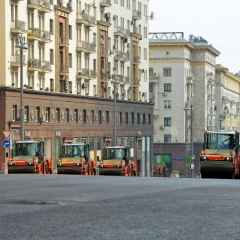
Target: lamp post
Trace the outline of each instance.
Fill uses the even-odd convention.
[[[24,92],[23,85],[23,50],[27,49],[27,46],[26,39],[21,33],[17,38],[17,43],[16,47],[20,49],[20,91],[20,125],[21,123],[20,134],[21,140],[24,140],[24,120],[23,103],[23,96]]]
[[[213,73],[211,72],[206,75],[210,78],[208,78],[207,87],[208,106],[207,121],[207,129],[210,130],[214,130],[213,117],[215,109],[214,110],[213,104],[214,90],[215,92],[214,86],[215,82],[214,84]]]
[[[116,79],[116,70],[114,67],[113,81],[112,81],[114,89],[113,90],[114,99],[113,104],[113,145],[114,147],[117,143],[117,130],[116,115],[116,110],[117,100],[116,85],[117,84]]]
[[[187,87],[187,100],[186,105],[184,109],[186,114],[185,115],[187,118],[187,129],[186,134],[188,139],[188,143],[190,143],[191,151],[191,167],[190,165],[191,171],[192,176],[193,178],[194,165],[192,161],[194,160],[194,153],[193,136],[193,103],[192,105],[193,99],[193,81],[191,76],[190,75],[187,79],[186,85]],[[190,127],[189,124],[189,117],[190,119]]]

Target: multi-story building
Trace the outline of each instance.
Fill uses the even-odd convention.
[[[113,97],[114,81],[118,98],[123,100],[148,101],[148,0],[135,1],[125,0],[118,1],[104,0],[93,1],[89,0],[80,1],[58,0],[54,1],[42,0],[12,0],[8,1],[1,1],[2,20],[4,24],[2,34],[2,59],[4,63],[1,73],[1,85],[12,87],[20,87],[20,73],[19,69],[20,61],[19,51],[17,47],[17,35],[22,34],[26,37],[28,49],[25,51],[23,76],[25,88],[43,91],[64,92],[87,96]]]
[[[190,36],[189,40],[186,40],[183,33],[172,33],[156,33],[150,34],[150,100],[155,103],[154,112],[154,142],[159,143],[190,143],[193,138],[193,142],[202,142],[203,138],[203,133],[205,129],[215,129],[216,118],[215,101],[214,94],[215,90],[214,86],[216,65],[216,58],[220,52],[202,38],[198,37]]]
[[[118,141],[129,142],[131,138],[141,137],[142,150],[150,152],[151,145],[152,124],[151,117],[152,105],[148,103],[149,98],[148,57],[148,6],[149,0],[74,0],[5,0],[0,2],[0,19],[2,23],[0,41],[0,83],[5,114],[1,126],[1,131],[6,130],[12,131],[13,127],[19,120],[19,89],[23,78],[24,96],[24,108],[25,130],[30,137],[45,138],[48,145],[52,146],[52,139],[60,128],[62,137],[76,137],[91,138],[94,143],[98,142],[105,143],[105,138],[111,141],[114,111],[113,100],[115,95],[118,101],[116,109],[118,127],[122,126]],[[19,35],[25,37],[27,47],[24,51],[22,78],[21,73],[19,45]],[[84,124],[79,127],[79,122],[89,122],[91,118],[95,124],[88,126],[87,131]],[[13,131],[15,139],[19,137],[19,131]],[[102,128],[101,121],[107,123],[106,128]],[[38,133],[44,129],[45,135]]]
[[[232,73],[225,67],[221,65],[217,65],[216,72],[216,89],[215,93],[216,105],[215,110],[216,108],[216,123],[217,129],[226,130],[240,130],[240,77]]]

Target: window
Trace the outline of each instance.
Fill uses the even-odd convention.
[[[53,79],[50,79],[50,91],[53,92],[54,90],[54,83]]]
[[[83,122],[86,123],[87,121],[87,113],[85,109],[83,111]]]
[[[38,107],[40,106],[36,107],[36,114],[37,122],[39,122],[39,124],[42,120],[41,116],[40,107]]]
[[[12,121],[17,121],[18,116],[17,115],[18,111],[17,113],[17,105],[13,105],[12,112]]]
[[[50,23],[48,24],[50,24],[49,28],[50,30],[50,34],[53,34],[53,19],[50,19]]]
[[[164,100],[164,108],[167,109],[171,109],[171,100]]]
[[[93,109],[91,112],[92,123],[96,122],[95,121],[95,111]]]
[[[170,134],[165,134],[164,137],[164,143],[171,143],[171,138],[172,138]]]
[[[146,124],[146,117],[145,113],[143,113],[143,117],[142,122],[144,124]]]
[[[53,49],[50,49],[50,64],[53,65],[54,63],[54,53]]]
[[[140,124],[141,120],[140,113],[137,113],[137,124]]]
[[[164,117],[164,127],[171,127],[172,123],[171,125],[171,117]]]
[[[135,116],[133,111],[131,114],[131,121],[133,125],[135,122]]]
[[[151,114],[148,114],[148,124],[151,124],[152,122],[152,118]]]
[[[74,119],[77,124],[79,118],[79,114],[78,109],[75,109],[74,112]]]
[[[171,83],[164,83],[164,92],[171,92],[172,91],[172,87]]]
[[[98,120],[99,124],[102,124],[102,111],[100,109],[98,112]]]
[[[73,54],[69,53],[69,67],[72,68],[72,55]]]
[[[29,122],[29,106],[24,106],[24,122]]]
[[[47,107],[46,110],[45,114],[45,118],[46,122],[50,122],[51,118],[51,117],[50,113],[51,115],[50,107]]]
[[[128,112],[126,112],[125,115],[125,123],[128,124]]]
[[[72,39],[72,25],[69,25],[69,39]]]
[[[172,75],[172,69],[170,68],[163,68],[163,76],[166,77],[171,77]]]
[[[122,123],[122,112],[119,112],[119,116],[120,126]]]
[[[70,120],[70,112],[68,108],[65,109],[66,121],[69,122]]]
[[[59,122],[61,121],[61,117],[60,110],[59,108],[56,108],[56,121]]]
[[[106,122],[109,123],[110,122],[110,118],[109,111],[106,111]]]

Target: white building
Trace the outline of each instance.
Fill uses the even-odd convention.
[[[0,41],[0,86],[6,86],[16,88],[20,88],[20,58],[17,40],[20,33],[25,37],[28,49],[24,51],[23,79],[25,88],[43,91],[47,91],[71,93],[86,96],[112,97],[115,81],[118,97],[124,100],[148,101],[148,88],[149,84],[148,73],[148,8],[149,0],[69,0],[1,0],[0,5],[1,34]]]
[[[216,125],[218,129],[225,130],[240,130],[240,77],[230,72],[229,69],[221,65],[217,65],[216,72],[216,90],[215,94],[216,104]]]
[[[150,99],[155,103],[154,124],[154,142],[159,143],[185,143],[190,142],[192,137],[195,142],[201,142],[203,139],[203,131],[208,128],[214,128],[216,114],[213,106],[215,105],[214,92],[215,90],[212,84],[215,78],[216,58],[219,54],[218,50],[209,44],[203,38],[199,37],[190,36],[189,40],[186,40],[183,33],[169,33],[156,33],[150,34]]]

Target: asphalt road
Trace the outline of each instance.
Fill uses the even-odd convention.
[[[30,240],[41,239],[45,240],[52,239],[60,240],[75,239],[86,240],[90,239],[103,240],[140,240],[144,239],[149,240],[155,239],[168,240],[185,240],[189,239],[200,240],[225,240],[229,239],[240,240],[240,180],[188,179],[104,177],[59,176],[15,175],[4,176],[0,174],[0,240]]]

